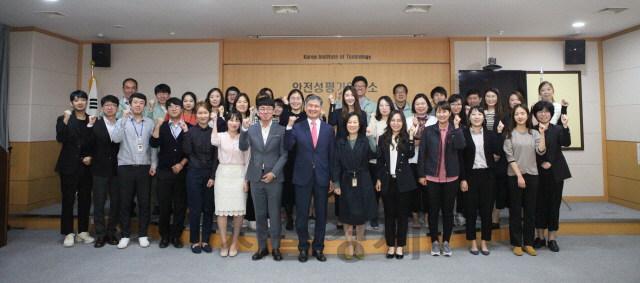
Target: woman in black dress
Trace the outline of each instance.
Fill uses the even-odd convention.
[[[339,220],[344,224],[345,235],[348,245],[345,251],[345,259],[353,258],[354,248],[352,241],[353,226],[356,226],[357,235],[356,239],[357,243],[355,250],[357,259],[364,259],[364,250],[361,244],[365,229],[365,222],[375,218],[378,214],[375,196],[375,188],[369,173],[369,159],[375,158],[376,144],[369,128],[367,132],[367,137],[359,133],[364,122],[357,113],[351,112],[345,117],[343,127],[348,131],[348,135],[337,140],[332,175],[336,195],[341,195]]]

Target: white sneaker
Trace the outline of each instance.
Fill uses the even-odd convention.
[[[250,229],[255,230],[256,230],[256,221],[249,221],[249,225]]]
[[[243,219],[243,222],[242,227],[244,228],[249,227],[249,223],[250,224],[248,220],[247,219]]]
[[[461,214],[459,214],[458,217],[458,222],[459,226],[464,226],[466,223],[466,218]]]
[[[117,244],[118,249],[123,249],[127,248],[130,241],[130,238],[128,238],[122,237],[120,240],[118,246]]]
[[[150,243],[149,242],[148,237],[139,237],[139,245],[144,248],[149,247]]]
[[[63,243],[63,247],[73,247],[75,245],[75,241],[74,240],[75,234],[73,233],[69,233],[65,238]]]
[[[95,240],[93,237],[92,238],[88,232],[80,232],[82,233],[78,233],[75,237],[75,242],[93,243]]]

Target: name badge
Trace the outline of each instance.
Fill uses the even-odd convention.
[[[144,150],[143,144],[139,144],[138,147],[138,152],[143,152]]]
[[[352,187],[357,187],[357,178],[355,177],[353,178],[352,179]]]

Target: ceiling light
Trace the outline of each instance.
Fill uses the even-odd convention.
[[[99,37],[104,37],[104,34],[103,33],[99,33],[98,36]]]
[[[175,35],[177,33],[173,32],[168,33],[171,35]]]
[[[629,8],[605,8],[603,9],[594,13],[598,14],[615,14],[619,13],[628,9]]]
[[[46,2],[56,2],[59,0],[43,0]]]
[[[272,5],[272,7],[275,13],[299,13],[299,10],[297,5]]]
[[[66,15],[56,11],[36,11],[35,13],[46,17],[49,18],[70,18],[70,16]]]
[[[434,4],[408,4],[405,9],[404,12],[409,13],[427,13],[433,5]]]
[[[122,29],[126,27],[122,25],[121,25],[114,25],[111,27],[118,29]]]
[[[582,27],[586,24],[583,22],[576,22],[575,24],[574,22],[572,26],[575,27]]]

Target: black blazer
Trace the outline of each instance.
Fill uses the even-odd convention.
[[[398,191],[401,193],[413,190],[417,187],[416,184],[412,169],[409,164],[409,159],[413,158],[415,154],[414,140],[410,140],[404,143],[404,150],[401,152],[397,152],[396,168],[395,173],[398,186]],[[389,147],[384,147],[384,135],[379,137],[377,152],[378,157],[377,160],[377,175],[378,179],[381,183],[381,194],[386,195],[390,180],[391,180],[390,167],[390,160],[391,160]]]
[[[494,155],[503,155],[504,153],[503,145],[504,141],[501,134],[496,135],[493,131],[490,131],[483,127],[483,145],[484,153],[487,165],[490,170],[489,171],[490,177],[494,178],[496,174],[497,163],[495,162]],[[473,169],[476,153],[476,146],[471,135],[471,127],[463,130],[463,134],[466,142],[466,147],[459,153],[460,175],[460,181],[465,180],[472,176]]]
[[[331,104],[330,109],[329,120],[328,124],[332,126],[337,126],[336,141],[343,137],[348,136],[348,132],[343,125],[342,114],[342,108],[334,109],[335,104]],[[366,112],[362,111],[360,117],[360,121],[361,125],[359,133],[366,137],[366,131],[368,120],[366,116]]]
[[[89,168],[81,162],[82,158],[89,156],[90,152],[90,148],[84,144],[83,135],[86,131],[86,124],[83,126],[76,117],[75,113],[73,110],[72,113],[67,124],[63,122],[65,116],[59,116],[56,125],[56,140],[63,144],[57,162],[55,169],[55,172],[68,175],[74,174],[83,174]]]
[[[112,142],[103,117],[94,123],[93,127],[86,127],[87,132],[84,137],[86,145],[91,148],[90,155],[92,157],[91,168],[93,175],[108,177],[117,176],[117,171],[118,161],[117,157],[120,143]]]
[[[537,155],[536,159],[539,171],[543,162],[548,162],[552,164],[550,168],[553,173],[555,181],[559,182],[572,177],[567,163],[562,151],[562,146],[571,146],[571,138],[569,128],[564,128],[563,126],[553,125],[549,124],[549,128],[545,132],[545,139],[546,151],[544,155]],[[539,125],[535,125],[533,129],[539,131]]]
[[[188,160],[188,155],[184,153],[182,149],[185,133],[181,130],[176,139],[174,137],[172,131],[169,125],[169,121],[166,121],[161,124],[159,131],[159,138],[150,137],[149,145],[153,148],[161,147],[158,152],[158,161],[157,170],[171,171],[173,166],[180,162],[186,157]],[[185,123],[190,130],[193,126],[188,123]]]
[[[439,122],[435,124],[427,127],[423,130],[419,147],[419,155],[417,163],[418,177],[423,178],[426,176],[438,176],[439,174],[441,155],[445,154],[446,177],[455,177],[460,175],[458,155],[458,151],[465,147],[466,143],[462,133],[462,128],[455,129],[453,123],[449,123],[449,127],[445,140],[445,152],[443,153],[441,149],[441,136],[439,126]]]
[[[492,130],[497,136],[501,136],[504,140],[505,129],[508,129],[510,124],[510,113],[506,112],[502,120],[497,119],[497,117],[494,117],[494,129]],[[498,175],[506,175],[509,167],[508,162],[504,153],[504,151],[501,152],[499,161],[497,162],[496,173]],[[497,133],[497,126],[501,120],[504,126],[503,130],[503,134]],[[483,124],[483,128],[487,129],[486,119]]]

